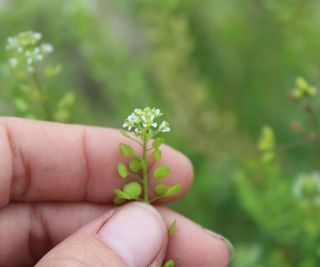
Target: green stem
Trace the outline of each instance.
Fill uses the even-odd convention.
[[[146,203],[150,203],[149,198],[149,192],[148,177],[148,173],[147,169],[148,165],[147,152],[147,146],[148,138],[146,134],[143,139],[143,165],[142,163],[143,171],[143,179],[144,197],[144,202]]]
[[[32,77],[37,90],[40,96],[40,100],[43,111],[47,119],[51,121],[53,120],[52,112],[51,111],[44,91],[45,91],[42,85],[39,77],[35,70],[32,76]]]
[[[317,114],[313,105],[309,101],[304,104],[304,108],[309,116],[310,119],[314,125],[317,131],[319,128],[320,122]]]
[[[128,135],[127,138],[128,138],[133,141],[140,145],[141,146],[142,146],[144,145],[140,143],[140,142]]]
[[[166,198],[166,196],[159,196],[154,198],[149,202],[152,203],[163,198]]]

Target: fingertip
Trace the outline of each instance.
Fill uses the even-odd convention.
[[[179,214],[164,207],[157,207],[164,218],[168,228],[175,219],[176,223],[176,228],[173,235],[169,238],[169,242],[167,256],[168,259],[173,259],[178,266],[183,266],[187,267],[196,266],[201,266],[224,267],[228,266],[231,256],[230,248],[225,238],[204,228]]]

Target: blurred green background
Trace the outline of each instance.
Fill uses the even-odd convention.
[[[296,198],[293,192],[296,178],[303,174],[319,178],[319,143],[306,143],[281,152],[273,163],[262,163],[256,147],[261,127],[266,124],[273,126],[278,143],[290,143],[300,138],[288,127],[292,121],[297,120],[306,128],[311,127],[305,115],[288,98],[288,93],[294,85],[295,77],[302,75],[315,85],[319,84],[320,46],[320,2],[316,0],[231,0],[227,1],[217,0],[133,0],[53,0],[0,0],[0,28],[1,92],[0,109],[1,115],[20,115],[13,104],[17,85],[6,69],[6,52],[4,48],[8,37],[23,31],[31,30],[43,33],[44,40],[51,43],[55,49],[49,61],[62,63],[62,73],[47,86],[53,95],[71,91],[76,94],[76,102],[72,109],[70,122],[119,128],[126,117],[136,107],[154,106],[162,109],[171,125],[172,131],[166,139],[168,144],[182,151],[191,158],[195,169],[194,185],[186,196],[171,206],[201,224],[229,238],[235,245],[236,253],[231,266],[242,267],[283,267],[290,266],[307,267],[320,266],[320,219],[318,201],[307,197],[303,199]]]

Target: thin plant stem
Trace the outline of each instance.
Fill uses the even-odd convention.
[[[150,203],[149,198],[149,190],[148,177],[148,173],[147,169],[148,165],[147,152],[147,146],[148,138],[146,133],[143,139],[143,162],[142,166],[143,176],[143,180],[144,198],[144,202],[146,203]]]
[[[317,130],[319,129],[320,123],[319,118],[316,112],[315,111],[314,107],[309,101],[305,103],[304,106],[303,106],[305,110],[309,116],[310,119],[314,125]]]
[[[144,184],[142,179],[140,178],[142,177],[139,177],[133,174],[128,174],[128,177],[131,177],[133,181],[134,181],[138,182],[142,187],[143,185]]]
[[[140,183],[141,181],[141,177],[138,176],[132,173],[128,173],[128,176],[130,176],[135,179],[139,181]]]
[[[53,116],[51,111],[44,91],[45,91],[42,85],[39,77],[36,71],[34,71],[32,75],[32,78],[36,88],[37,89],[40,96],[40,100],[43,111],[47,119],[52,121],[53,120]]]
[[[167,197],[165,196],[159,196],[154,198],[149,202],[152,203],[156,201]]]
[[[138,144],[143,147],[143,144],[138,141],[130,136],[129,135],[126,137],[133,141],[137,143]]]
[[[320,143],[318,139],[319,138],[306,138],[308,139],[304,139],[298,140],[294,142],[282,144],[278,144],[277,147],[278,152],[285,151],[292,148],[299,147],[307,145],[315,144],[316,145]]]

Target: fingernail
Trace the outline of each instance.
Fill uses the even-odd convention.
[[[129,267],[137,267],[146,266],[152,262],[159,252],[165,239],[166,229],[163,221],[159,213],[152,206],[145,204],[136,202],[132,202],[119,208],[103,226],[99,231],[98,235],[118,256],[122,258]]]
[[[212,237],[216,239],[222,240],[226,245],[228,249],[229,255],[229,262],[231,261],[234,255],[234,247],[230,241],[226,238],[221,235],[206,229],[204,230],[209,233],[211,237]]]

